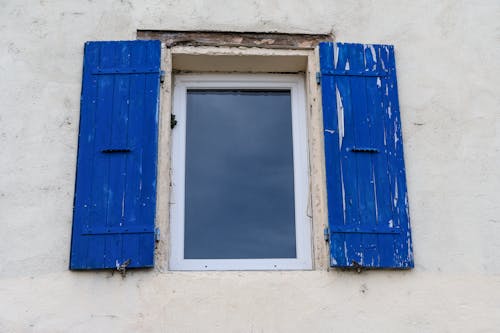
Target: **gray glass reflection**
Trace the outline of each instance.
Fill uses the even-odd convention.
[[[211,90],[189,90],[187,95],[185,217],[185,243],[184,255],[186,259],[286,258],[296,258],[294,210],[294,195],[291,99],[289,91]]]

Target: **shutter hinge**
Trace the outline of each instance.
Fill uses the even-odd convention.
[[[166,71],[162,70],[160,72],[160,83],[164,83],[165,77],[165,72]]]
[[[320,72],[316,72],[316,82],[319,86],[321,78],[321,74]]]
[[[154,232],[155,236],[155,241],[158,242],[160,241],[160,229],[157,227],[156,227]]]
[[[120,264],[118,260],[116,260],[116,267],[117,271],[121,274],[122,278],[125,278],[126,274],[126,270],[128,266],[131,262],[131,260],[130,258],[124,261],[124,262]]]
[[[176,116],[174,114],[171,114],[170,119],[170,124],[172,130],[176,125],[177,123]]]
[[[324,229],[324,239],[327,243],[328,242],[330,238],[330,234],[329,229],[330,228],[326,227]]]

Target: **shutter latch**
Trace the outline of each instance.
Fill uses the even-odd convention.
[[[175,114],[171,114],[170,119],[170,124],[172,130],[175,126],[176,126],[177,122]]]
[[[130,153],[131,151],[131,149],[129,148],[109,148],[107,149],[102,149],[101,152],[106,154],[119,153]]]
[[[376,148],[366,147],[353,147],[349,149],[352,152],[369,153],[377,153],[380,151]]]

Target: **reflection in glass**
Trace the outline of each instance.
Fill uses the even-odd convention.
[[[184,258],[192,259],[296,258],[295,232],[293,151],[291,103],[290,91],[220,90],[188,90],[187,97],[185,203],[185,238]]]

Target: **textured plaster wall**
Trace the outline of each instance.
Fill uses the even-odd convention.
[[[0,332],[362,332],[497,332],[500,325],[500,132],[499,88],[500,84],[500,3],[496,1],[305,1],[301,0],[223,1],[40,1],[0,0]],[[339,41],[395,43],[416,267],[408,272],[387,271],[356,273],[334,271],[174,273],[160,270],[130,272],[125,279],[107,272],[68,272],[83,43],[87,40],[135,39],[136,29],[270,31],[316,33],[333,32]]]

